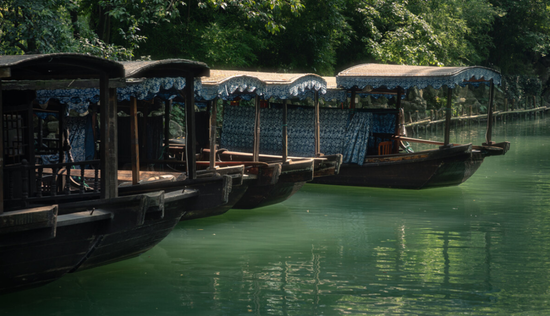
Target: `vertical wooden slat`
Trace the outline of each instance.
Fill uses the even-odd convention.
[[[288,100],[285,99],[283,102],[283,115],[282,136],[282,159],[283,163],[287,161],[288,157],[288,104]]]
[[[493,115],[493,111],[494,91],[494,84],[492,80],[491,81],[490,88],[490,92],[488,108],[487,124],[486,137],[486,143],[483,145],[491,145],[492,143],[492,135]]]
[[[196,140],[195,121],[194,88],[194,78],[191,74],[186,76],[185,97],[185,107],[186,129],[185,144],[186,142],[186,159],[187,175],[189,179],[196,179],[196,159],[195,155],[196,151]]]
[[[130,106],[130,136],[132,171],[132,182],[135,186],[140,180],[140,165],[139,152],[140,154],[139,145],[138,127],[137,106],[137,99],[132,96]]]
[[[3,115],[2,92],[2,83],[0,79],[0,183],[3,185],[0,189],[0,214],[2,214],[4,210],[4,148],[3,150],[4,144],[4,120]]]
[[[101,198],[107,199],[118,197],[117,168],[118,163],[117,154],[117,119],[116,96],[116,89],[109,89],[109,82],[107,74],[102,73],[100,77],[100,81],[101,133]]]
[[[216,98],[212,101],[210,101],[210,106],[211,110],[210,115],[210,154],[209,159],[210,157],[210,163],[209,165],[210,169],[215,169],[216,165],[215,166],[216,148],[216,139],[217,117],[217,98]]]
[[[170,101],[165,101],[165,108],[164,119],[165,123],[164,130],[164,155],[163,155],[165,160],[168,160],[169,156],[169,151],[170,129],[170,113],[172,105],[172,100],[168,100]]]
[[[253,142],[254,140],[253,147],[253,161],[259,161],[260,139],[260,97],[256,95],[255,100],[255,114],[254,131]]]
[[[445,146],[449,145],[450,141],[450,127],[451,123],[452,107],[452,88],[448,87],[447,96],[447,101],[446,116],[445,127],[444,146]]]
[[[315,91],[314,99],[315,111],[315,123],[315,152],[315,156],[320,156],[321,151],[320,150],[320,117],[319,100],[318,91]]]

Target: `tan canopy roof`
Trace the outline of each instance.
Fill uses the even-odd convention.
[[[217,97],[225,99],[231,99],[235,94],[244,93],[253,93],[266,99],[273,97],[283,99],[287,99],[295,97],[303,97],[311,91],[319,91],[323,94],[326,88],[326,82],[322,77],[315,74],[307,73],[286,73],[260,72],[229,70],[210,70],[210,77],[201,77],[202,89],[199,93],[204,100],[211,100]]]
[[[356,88],[362,89],[369,85],[374,88],[383,87],[390,89],[397,87],[401,87],[407,89],[414,86],[422,89],[428,86],[432,86],[437,89],[444,85],[451,87],[458,85],[465,85],[472,81],[479,82],[488,82],[492,80],[496,84],[500,84],[501,76],[499,72],[488,68],[479,66],[461,67],[412,66],[404,65],[372,64],[373,63],[354,66],[339,73],[336,78],[338,86],[348,89]]]

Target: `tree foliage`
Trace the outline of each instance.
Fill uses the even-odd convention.
[[[157,59],[175,57],[204,61],[212,67],[266,70],[315,72],[324,75],[331,75],[344,68],[363,62],[374,62],[419,65],[484,65],[501,69],[504,73],[533,74],[536,64],[548,64],[550,48],[550,0],[314,0],[87,0],[0,0],[0,54],[17,54],[63,52],[79,52],[120,60],[147,58]]]

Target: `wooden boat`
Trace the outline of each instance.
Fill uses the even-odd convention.
[[[261,149],[265,153],[264,145],[270,142],[271,136],[264,133],[266,127],[261,121],[263,100],[267,100],[271,98],[288,99],[303,95],[315,95],[315,91],[323,88],[323,79],[317,75],[305,74],[283,74],[231,71],[211,70],[211,77],[203,77],[199,94],[201,100],[208,101],[208,108],[212,112],[209,123],[206,118],[202,123],[203,126],[210,126],[210,137],[209,142],[203,143],[200,159],[211,168],[225,164],[237,164],[244,163],[246,167],[246,172],[250,177],[244,181],[249,185],[247,191],[235,207],[240,208],[252,208],[277,203],[289,198],[307,182],[316,177],[331,175],[338,172],[341,161],[341,155],[309,157],[288,156],[284,137],[277,143],[281,146],[278,157],[275,152],[270,155],[260,154]],[[240,123],[239,129],[244,135],[249,151],[239,151],[243,148],[229,147],[222,143],[222,149],[217,149],[216,138],[216,103],[217,99],[228,101],[236,99],[254,100],[254,108],[245,108],[247,121]],[[278,134],[285,134],[287,130],[286,124],[279,124],[277,130]],[[315,123],[315,116],[311,115],[311,123]],[[224,106],[224,113],[232,106]]]
[[[434,67],[364,64],[345,70],[338,74],[332,88],[351,94],[351,103],[349,112],[352,118],[349,122],[335,122],[350,128],[354,118],[364,119],[366,124],[372,124],[363,132],[370,133],[361,141],[352,142],[347,148],[354,149],[344,156],[344,163],[339,174],[335,176],[314,179],[313,183],[394,188],[418,189],[458,185],[472,176],[487,156],[504,155],[509,148],[509,142],[494,143],[491,139],[493,91],[495,83],[500,84],[500,73],[484,67]],[[448,87],[447,117],[444,142],[435,142],[405,137],[399,110],[401,97],[405,89],[415,86],[422,89],[430,85],[437,89],[444,85]],[[449,138],[452,90],[456,85],[485,84],[490,85],[491,94],[488,109],[487,140],[482,146],[476,146],[469,144],[451,144]],[[356,94],[367,94],[396,95],[397,109],[388,111],[354,109]],[[406,149],[402,142],[420,142],[439,146],[435,149],[418,152],[411,152]],[[387,119],[373,120],[375,115],[385,115]]]
[[[190,172],[191,176],[167,183],[163,179],[143,182],[139,189],[132,185],[119,188],[119,181],[125,181],[123,172],[118,172],[116,147],[117,139],[114,87],[126,85],[124,67],[119,63],[80,54],[50,54],[46,55],[0,56],[0,91],[2,95],[0,109],[2,120],[0,151],[0,178],[2,185],[0,193],[0,292],[4,293],[41,285],[55,280],[67,273],[102,265],[136,256],[151,248],[168,234],[187,210],[192,210],[205,201],[227,199],[223,196],[230,188],[230,178],[221,176],[207,179],[198,179]],[[100,159],[66,162],[65,158],[70,149],[66,142],[65,123],[66,106],[59,101],[45,109],[36,103],[36,90],[65,89],[69,86],[78,89],[99,89],[99,110],[101,114],[101,136]],[[35,135],[33,119],[40,111],[58,115],[61,134],[52,142],[57,145],[44,149],[41,145],[43,140],[40,132]],[[53,152],[59,161],[47,165],[41,164],[37,156]],[[201,187],[212,182],[216,184],[217,194],[206,195]],[[207,69],[204,64],[194,69]],[[145,180],[150,180],[150,173]]]

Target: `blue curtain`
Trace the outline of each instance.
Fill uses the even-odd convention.
[[[344,141],[343,156],[343,163],[356,163],[362,166],[367,152],[367,147],[373,119],[373,114],[369,112],[356,112],[354,115],[346,131],[346,135]]]

